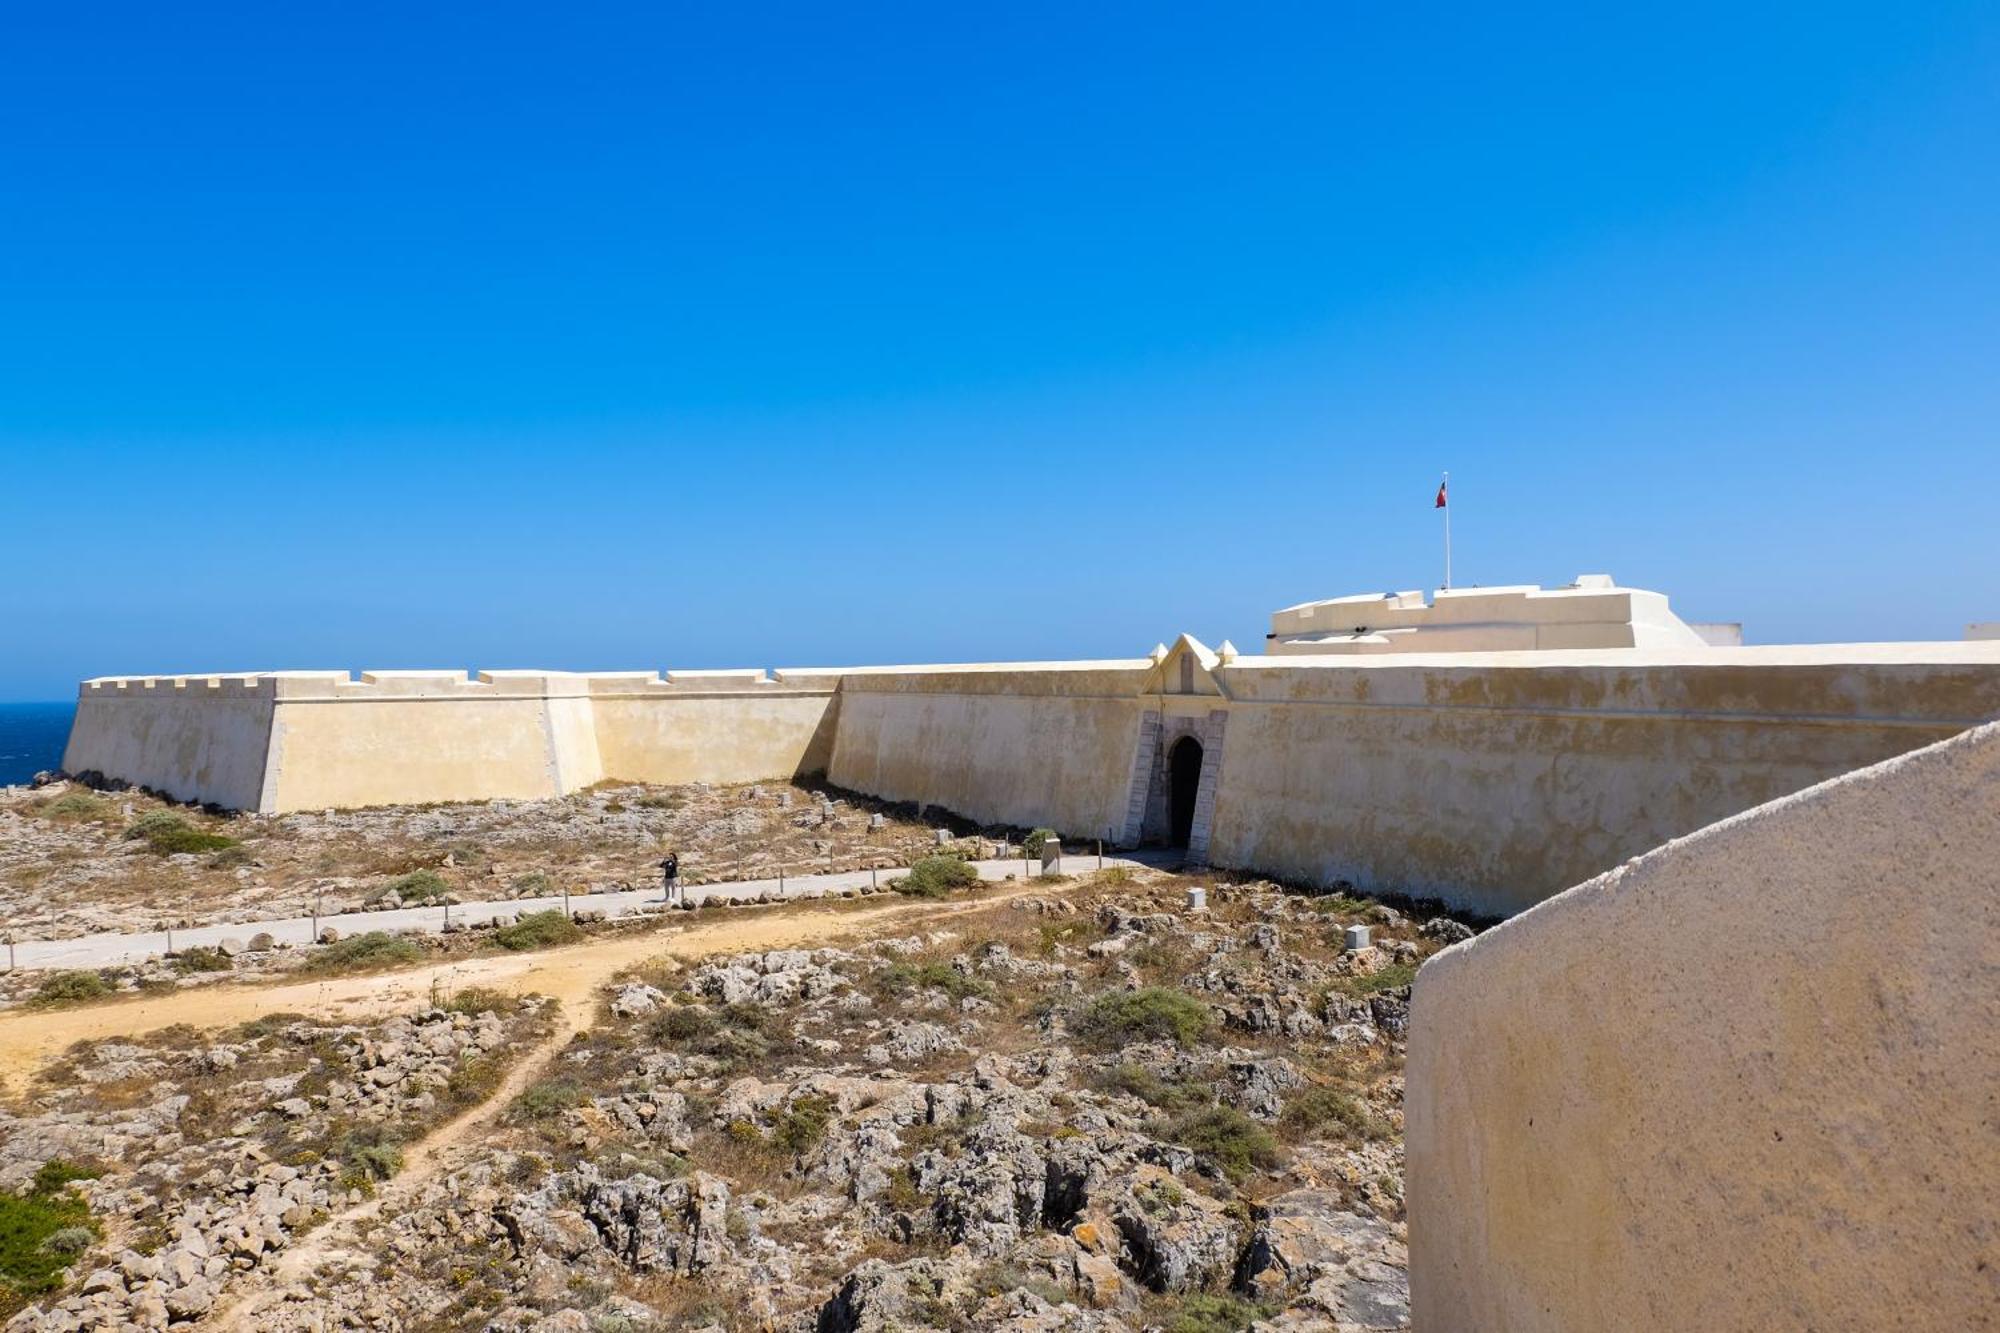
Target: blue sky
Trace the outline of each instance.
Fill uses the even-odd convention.
[[[1752,641],[1958,637],[1966,620],[2000,618],[2000,133],[2000,12],[1991,5],[1583,8],[1020,6],[539,7],[102,7],[13,14],[0,65],[0,525],[14,556],[0,595],[0,698],[62,697],[90,673],[284,667],[797,665],[1136,654],[1182,630],[1252,649],[1279,604],[1438,582],[1437,472],[1452,470],[1458,582],[1558,582],[1585,570],[1668,591],[1689,618],[1744,619]]]

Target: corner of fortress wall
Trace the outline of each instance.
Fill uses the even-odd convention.
[[[663,783],[745,781],[825,770],[830,752],[835,677],[758,671],[616,673],[371,671],[356,679],[343,672],[285,672],[249,676],[105,678],[84,683],[63,765],[68,773],[95,771],[184,799],[267,813],[390,804],[555,797],[610,777]]]
[[[1412,1315],[1417,1328],[1529,1331],[1592,1328],[1903,1328],[1921,1310],[1924,1328],[1985,1328],[1995,1317],[2000,1251],[1993,1196],[2000,1158],[1992,1117],[2000,1075],[2000,725],[1988,725],[1753,809],[1645,854],[1431,960],[1416,979],[1406,1081]]]
[[[882,798],[932,803],[982,822],[1051,827],[1077,838],[1127,842],[1162,826],[1169,747],[1190,736],[1203,746],[1196,850],[1212,864],[1322,884],[1344,879],[1364,889],[1433,896],[1488,915],[1509,915],[1652,846],[1753,806],[2000,716],[2000,643],[1646,652],[1638,650],[1340,657],[1220,655],[1183,636],[1159,659],[703,673],[370,672],[105,679],[84,684],[66,763],[190,799],[270,813],[365,805],[558,796],[602,780],[739,783],[823,771],[834,784]]]

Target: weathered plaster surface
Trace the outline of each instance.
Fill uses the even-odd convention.
[[[1140,662],[1013,670],[873,672],[843,676],[830,779],[837,784],[890,799],[926,801],[981,820],[1050,827],[1080,837],[1103,837],[1122,826],[1140,709],[1137,687],[1148,663]]]
[[[2000,1321],[2000,847],[2000,726],[1987,726],[1757,808],[1654,850],[1431,960],[1416,982],[1406,1084],[1412,1311],[1416,1328],[1441,1330],[1983,1328]]]

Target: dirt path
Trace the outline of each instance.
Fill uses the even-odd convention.
[[[232,1026],[269,1014],[297,1012],[319,1020],[347,1021],[396,1012],[477,985],[512,994],[539,993],[562,1001],[565,1011],[588,1008],[592,995],[612,974],[649,958],[826,944],[845,935],[874,932],[888,922],[976,909],[1030,892],[1026,886],[949,904],[894,902],[841,907],[813,903],[704,918],[698,924],[644,931],[531,954],[470,957],[402,971],[300,982],[217,984],[96,1005],[56,1010],[18,1010],[0,1015],[0,1094],[19,1092],[33,1074],[78,1041],[137,1035],[180,1023],[205,1031]]]
[[[404,1168],[370,1199],[336,1214],[267,1267],[242,1277],[228,1299],[199,1324],[215,1330],[255,1328],[257,1314],[301,1289],[314,1271],[333,1261],[372,1267],[373,1258],[357,1246],[368,1222],[417,1198],[424,1185],[476,1150],[481,1136],[575,1035],[595,1021],[598,992],[617,971],[662,955],[684,959],[806,944],[816,947],[936,922],[1043,890],[1032,885],[947,903],[901,901],[841,909],[823,905],[776,908],[664,931],[650,931],[533,954],[479,957],[394,973],[275,985],[229,984],[70,1010],[0,1015],[0,1080],[19,1084],[76,1041],[141,1033],[180,1023],[204,1029],[231,1026],[271,1013],[298,1012],[322,1019],[349,1019],[406,1009],[433,996],[479,985],[513,994],[540,993],[560,1002],[552,1033],[524,1053],[489,1098],[406,1147]]]

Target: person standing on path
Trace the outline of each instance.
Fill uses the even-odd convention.
[[[684,895],[679,878],[679,865],[677,853],[670,850],[660,864],[663,877],[663,902],[670,906],[680,906],[684,901]]]

